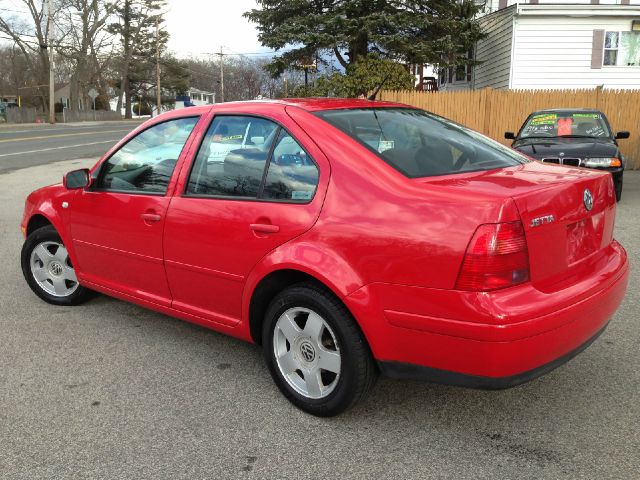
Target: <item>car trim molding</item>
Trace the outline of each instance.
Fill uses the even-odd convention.
[[[163,263],[163,259],[144,255],[132,252],[118,249],[81,240],[77,239],[73,239],[73,243],[85,245],[91,247],[96,248],[118,254],[125,256],[135,257],[140,259],[154,263],[161,264]]]
[[[213,269],[183,263],[172,260],[165,260],[165,263],[170,266],[196,272],[205,274],[240,283],[244,282],[244,276],[220,271]]]

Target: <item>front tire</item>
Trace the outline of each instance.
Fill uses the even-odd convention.
[[[615,181],[614,180],[614,185],[616,200],[616,202],[620,202],[622,196],[623,182],[623,178],[622,173],[619,178],[619,180]]]
[[[69,306],[81,304],[90,296],[91,291],[79,284],[67,251],[59,235],[53,226],[49,225],[33,231],[24,242],[21,253],[21,264],[24,277],[27,283],[34,293],[49,304]]]
[[[263,328],[263,352],[272,377],[283,394],[295,405],[302,410],[313,415],[324,417],[334,416],[348,409],[364,398],[371,390],[377,377],[377,370],[365,339],[348,310],[332,293],[312,283],[300,283],[287,288],[274,298],[267,311]]]

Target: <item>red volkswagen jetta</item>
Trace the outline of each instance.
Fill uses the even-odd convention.
[[[315,415],[332,416],[353,405],[371,389],[378,372],[397,378],[418,378],[470,387],[501,388],[516,385],[553,369],[589,345],[603,330],[624,296],[629,273],[626,252],[613,238],[616,203],[611,177],[607,172],[540,164],[475,132],[437,116],[399,104],[341,99],[311,99],[234,103],[173,111],[148,121],[112,148],[92,169],[67,173],[63,183],[38,190],[27,198],[22,228],[26,238],[22,252],[22,267],[27,283],[39,297],[55,305],[76,305],[98,291],[262,345],[267,364],[278,387],[297,407]]]

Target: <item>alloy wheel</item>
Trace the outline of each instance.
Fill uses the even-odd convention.
[[[306,308],[297,307],[286,310],[279,318],[276,323],[273,338],[273,345],[276,362],[280,372],[290,387],[303,396],[313,399],[321,399],[327,397],[335,388],[340,377],[342,359],[338,343],[335,335],[328,323],[318,313]]]
[[[31,272],[39,287],[47,293],[57,297],[66,297],[71,295],[76,291],[79,286],[75,272],[69,258],[68,252],[62,243],[51,241],[46,241],[40,243],[32,250],[29,263]]]

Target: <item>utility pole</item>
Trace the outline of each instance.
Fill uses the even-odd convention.
[[[220,58],[220,79],[221,77],[220,84],[220,99],[221,103],[224,103],[224,64],[223,59],[224,57],[223,48],[221,45],[220,49],[220,53],[218,54]]]
[[[49,123],[55,124],[55,102],[54,67],[55,69],[54,60],[53,37],[54,22],[53,24],[53,0],[48,0],[48,19],[47,44],[49,60]]]
[[[159,25],[159,20],[156,16],[156,82],[157,80],[156,91],[157,112],[158,116],[161,112],[161,81],[160,58],[160,48]]]

